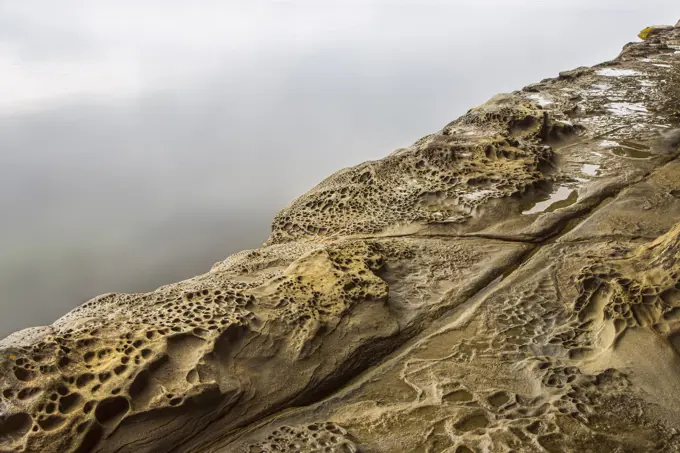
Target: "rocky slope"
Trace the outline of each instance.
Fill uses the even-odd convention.
[[[263,248],[234,254],[203,275],[144,294],[106,294],[87,302],[49,326],[27,329],[0,340],[0,452],[201,452],[365,452],[680,452],[680,131],[680,25],[644,30],[644,41],[627,45],[615,60],[590,68],[580,68],[488,101],[437,132],[380,160],[339,171],[281,211],[274,220],[272,235]]]

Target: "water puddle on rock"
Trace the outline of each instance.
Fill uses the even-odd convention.
[[[650,149],[650,147],[646,145],[627,140],[621,140],[620,143],[622,146],[635,149],[644,151]]]
[[[626,140],[616,141],[604,140],[600,142],[600,147],[608,148],[609,151],[616,156],[635,159],[645,159],[651,157],[653,154],[647,150],[650,150],[649,146],[631,141]]]
[[[649,113],[646,107],[641,103],[618,102],[608,103],[606,107],[612,115],[617,116],[644,115],[648,115]]]
[[[645,151],[637,149],[626,147],[620,146],[618,147],[611,148],[611,152],[616,156],[637,159],[645,159],[651,157],[652,153]]]
[[[536,102],[539,106],[544,107],[546,107],[553,104],[553,101],[547,98],[544,95],[536,93],[538,94],[532,94],[528,95],[528,99],[529,98]]]
[[[599,173],[600,165],[594,164],[584,164],[581,168],[581,172],[589,176],[597,176]]]
[[[637,71],[630,69],[606,68],[604,68],[597,71],[596,74],[601,76],[612,77],[622,77],[637,76],[642,74]]]
[[[548,199],[536,203],[528,210],[521,213],[527,215],[544,212],[551,212],[574,204],[578,198],[577,190],[564,186],[558,186],[550,195]]]

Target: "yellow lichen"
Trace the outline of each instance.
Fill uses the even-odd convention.
[[[651,26],[643,29],[638,35],[639,38],[643,40],[646,40],[653,31],[656,30],[656,27]]]

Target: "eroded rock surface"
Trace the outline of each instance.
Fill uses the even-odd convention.
[[[422,453],[519,452],[680,452],[680,134],[680,26],[645,29],[643,42],[627,45],[617,59],[592,68],[577,68],[510,94],[499,95],[433,134],[380,160],[339,171],[277,214],[266,246],[230,256],[206,274],[143,294],[108,294],[92,299],[49,326],[25,329],[0,341],[0,452],[249,452],[418,452]]]

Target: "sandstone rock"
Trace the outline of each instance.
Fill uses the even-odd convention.
[[[108,294],[94,298],[50,325],[20,331],[0,341],[0,452],[206,452],[517,452],[680,451],[680,163],[680,28],[655,27],[643,42],[628,44],[615,60],[593,67],[566,71],[516,92],[497,96],[436,132],[380,160],[339,171],[279,212],[265,247],[232,255],[203,275],[142,294]]]

